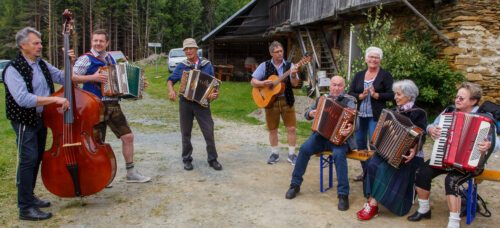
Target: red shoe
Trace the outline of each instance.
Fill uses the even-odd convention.
[[[378,215],[378,206],[373,206],[368,203],[365,203],[365,205],[361,210],[357,212],[357,216],[358,220],[366,221],[369,220]]]

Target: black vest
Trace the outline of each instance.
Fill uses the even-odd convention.
[[[285,93],[286,102],[289,106],[293,106],[295,101],[291,83],[289,76],[287,78],[283,80],[285,83],[285,88],[284,95]],[[273,64],[271,63],[272,59],[265,62],[265,75],[264,80],[266,80],[272,75],[278,75],[277,71]],[[290,63],[286,62],[284,62],[283,71],[284,73],[290,69],[291,65]]]
[[[4,83],[6,94],[6,113],[7,119],[20,123],[24,125],[32,126],[36,126],[38,116],[36,114],[36,107],[30,108],[25,108],[18,105],[12,96],[9,90],[7,85]],[[10,62],[8,66],[3,70],[2,78],[5,82],[7,68],[11,66],[15,68],[23,78],[25,82],[27,89],[29,93],[33,93],[33,87],[32,83],[33,75],[33,70],[29,64],[24,57],[20,54]],[[52,79],[49,71],[47,66],[43,60],[40,60],[39,63],[40,68],[42,71],[47,83],[49,86],[51,95],[54,92],[54,87]]]

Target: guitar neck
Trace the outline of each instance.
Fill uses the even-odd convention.
[[[308,63],[310,61],[310,57],[307,53],[306,56],[302,58],[299,62],[293,65],[293,67],[297,68],[297,69],[303,65]],[[273,86],[275,86],[283,81],[286,77],[290,75],[291,71],[292,68],[288,69],[283,75],[279,76],[278,79],[273,82]]]
[[[282,75],[278,77],[278,79],[273,82],[273,84],[274,86],[280,83],[288,76],[290,75],[291,71],[291,69],[290,69],[287,71]]]

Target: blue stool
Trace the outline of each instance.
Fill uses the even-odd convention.
[[[333,168],[334,162],[331,151],[324,151],[317,154],[318,157],[319,155],[320,161],[320,192],[324,192],[332,188],[333,186]],[[366,161],[368,159],[373,155],[374,151],[366,150],[351,150],[346,154],[346,158],[356,160],[362,161]],[[327,168],[328,166],[328,188],[325,189],[324,186],[323,178],[324,174],[324,169]]]
[[[320,192],[324,192],[332,188],[333,184],[333,176],[332,178],[333,172],[333,163],[334,163],[331,151],[325,151],[320,153],[319,152],[320,162]],[[328,168],[328,186],[325,190],[323,180],[324,172],[324,168]]]

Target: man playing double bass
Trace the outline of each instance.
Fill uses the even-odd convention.
[[[104,29],[98,29],[93,32],[91,38],[91,51],[79,57],[73,67],[73,81],[79,83],[84,83],[83,89],[92,93],[101,99],[104,105],[104,121],[96,125],[100,139],[103,143],[105,139],[106,128],[108,125],[113,132],[122,142],[122,151],[126,164],[126,182],[131,183],[140,183],[149,182],[151,178],[140,174],[134,167],[133,154],[134,156],[134,146],[133,144],[134,136],[121,109],[119,102],[119,98],[103,96],[101,92],[101,84],[106,82],[106,75],[100,73],[99,68],[103,66],[116,64],[114,59],[106,50],[109,44],[109,35]]]
[[[47,134],[47,129],[44,125],[42,118],[42,112],[45,105],[57,103],[64,112],[70,106],[67,98],[51,96],[54,91],[54,82],[63,85],[64,81],[64,73],[45,61],[41,59],[42,49],[41,33],[33,28],[25,27],[17,32],[15,39],[20,52],[11,62],[4,71],[2,75],[6,90],[6,113],[16,134],[16,139],[18,151],[18,160],[16,182],[18,193],[19,218],[23,220],[43,220],[51,218],[52,214],[39,210],[41,208],[50,206],[50,202],[38,198],[33,194],[40,164],[45,147]],[[69,50],[69,55],[74,60],[73,50]]]
[[[273,41],[269,47],[269,52],[272,57],[272,59],[262,63],[259,65],[252,75],[251,85],[254,87],[270,87],[273,83],[273,81],[267,79],[272,75],[282,76],[289,68],[291,71],[290,77],[284,78],[285,86],[285,91],[281,94],[277,94],[275,101],[265,108],[266,121],[269,132],[269,139],[271,147],[271,153],[267,163],[270,164],[274,164],[279,161],[278,140],[278,128],[281,117],[287,130],[289,150],[287,160],[294,165],[296,157],[295,153],[296,139],[296,119],[294,106],[295,98],[292,90],[292,86],[297,86],[299,81],[297,74],[298,70],[293,65],[293,64],[284,60],[284,50],[282,45],[277,41]]]

